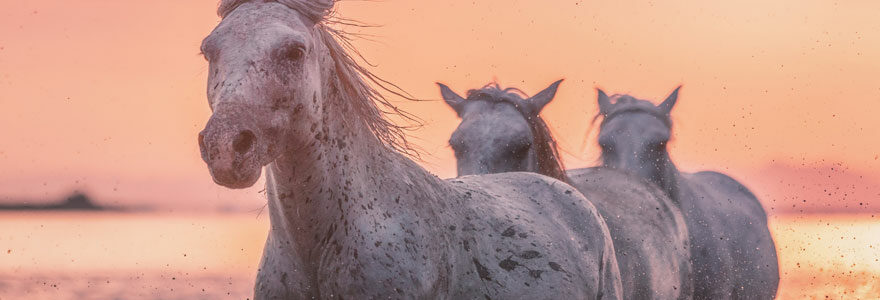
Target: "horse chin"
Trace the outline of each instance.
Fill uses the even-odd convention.
[[[233,189],[244,189],[252,186],[257,182],[261,175],[262,171],[262,165],[253,159],[248,159],[230,168],[215,167],[209,166],[210,172],[215,183],[222,186]]]

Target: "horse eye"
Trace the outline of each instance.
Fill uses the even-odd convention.
[[[284,46],[277,51],[276,54],[277,59],[281,60],[285,60],[289,61],[296,62],[302,59],[305,54],[305,47],[297,43],[293,43]]]
[[[664,141],[665,142],[660,142],[652,143],[649,148],[649,151],[658,153],[663,152],[664,147],[665,149],[666,142]]]
[[[289,47],[285,54],[285,58],[290,60],[293,61],[298,61],[304,56],[305,52],[304,48],[301,46],[292,46],[294,47]]]
[[[450,139],[449,144],[454,151],[458,151],[463,150],[463,143],[457,141],[451,140]]]
[[[614,149],[614,148],[613,144],[609,143],[600,143],[600,149],[601,147],[603,151],[613,151]]]
[[[200,48],[200,53],[205,60],[209,62],[213,60],[214,55],[215,57],[214,50],[215,49],[206,46],[204,46]]]
[[[530,149],[531,149],[531,143],[524,143],[517,146],[512,149],[511,154],[515,155],[516,156],[520,156],[524,154]]]
[[[211,42],[210,43],[207,37],[202,43],[199,48],[200,52],[199,54],[203,56],[203,57],[206,61],[210,61],[212,60],[213,52],[215,48]]]

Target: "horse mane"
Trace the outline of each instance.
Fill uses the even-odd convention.
[[[646,100],[641,100],[629,95],[616,94],[608,98],[613,102],[608,112],[604,112],[599,111],[593,118],[593,123],[600,118],[603,118],[600,127],[604,126],[605,122],[622,113],[627,112],[639,112],[651,115],[661,120],[671,129],[672,127],[672,121],[668,115],[658,110],[657,106]]]
[[[468,100],[483,100],[512,103],[516,105],[516,101],[520,101],[528,97],[526,93],[517,88],[511,87],[503,89],[500,86],[497,82],[491,82],[478,89],[472,89],[467,91],[466,95]]]
[[[555,178],[565,182],[569,181],[565,172],[565,168],[558,151],[558,145],[549,128],[545,121],[538,115],[534,115],[523,110],[523,108],[520,104],[524,99],[528,97],[524,92],[516,88],[510,88],[502,89],[498,83],[492,82],[479,89],[472,89],[467,92],[467,101],[486,100],[484,101],[504,102],[512,104],[522,115],[528,123],[534,139],[533,143],[538,161],[539,174]]]
[[[342,100],[351,104],[364,123],[383,145],[409,156],[418,157],[419,153],[408,141],[404,131],[420,125],[420,119],[392,104],[374,85],[385,91],[408,100],[417,100],[395,84],[383,79],[358,63],[357,59],[365,60],[361,54],[352,44],[353,39],[352,35],[342,30],[330,27],[332,25],[367,26],[356,21],[335,17],[333,7],[338,0],[221,0],[217,10],[222,19],[239,6],[249,2],[275,2],[287,6],[315,24],[314,30],[317,38],[323,41],[335,65],[335,75]],[[385,115],[396,115],[416,125],[408,126],[398,125],[387,119]],[[348,118],[343,118],[344,122],[350,122]]]
[[[263,3],[270,2],[276,2],[284,5],[298,12],[314,23],[317,24],[325,20],[327,16],[331,15],[332,9],[334,5],[338,0],[223,0],[219,3],[217,13],[222,18],[224,18],[237,7],[248,2],[259,2]]]
[[[532,130],[533,135],[535,139],[536,153],[538,157],[539,173],[548,176],[558,179],[565,182],[569,182],[568,178],[566,174],[564,165],[560,158],[558,151],[558,146],[557,142],[550,132],[549,128],[543,119],[538,116],[526,118]]]

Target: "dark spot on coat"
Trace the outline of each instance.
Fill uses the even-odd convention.
[[[513,226],[509,227],[501,234],[504,237],[513,237],[516,233],[516,232],[513,228]]]
[[[518,256],[524,259],[531,259],[536,258],[541,256],[539,252],[533,250],[530,250],[520,253]]]
[[[508,257],[508,258],[499,262],[499,267],[507,271],[510,271],[514,269],[518,266],[519,266],[519,263],[515,261],[510,259],[510,257]]]
[[[552,270],[553,269],[555,271],[564,271],[560,265],[558,263],[554,262],[549,262],[548,264]]]
[[[299,104],[298,104],[294,107],[293,114],[296,115],[300,113],[304,107],[305,106],[301,103]]]
[[[534,278],[539,279],[540,279],[541,275],[544,271],[542,270],[529,270],[529,275]]]
[[[285,291],[289,291],[288,280],[288,275],[285,271],[281,276],[280,281],[285,288]]]
[[[473,258],[473,261],[476,268],[479,276],[482,280],[486,280],[491,281],[492,279],[490,275],[489,270],[484,266],[475,258]]]

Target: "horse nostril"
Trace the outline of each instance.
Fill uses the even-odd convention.
[[[254,143],[256,138],[253,132],[249,130],[244,130],[238,134],[235,138],[233,142],[233,148],[237,153],[243,154],[249,151],[252,147]]]

